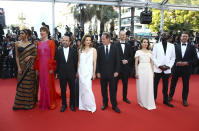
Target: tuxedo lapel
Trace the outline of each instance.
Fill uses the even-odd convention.
[[[167,55],[166,54],[165,55],[163,45],[164,44],[160,43],[159,48],[160,51],[163,56]]]
[[[182,59],[182,53],[181,49],[181,45],[180,42],[177,46],[178,52],[181,59]]]
[[[119,49],[121,54],[124,55],[122,48],[121,42],[119,45]]]
[[[69,62],[72,55],[72,52],[70,47],[69,47],[68,60],[67,59],[66,63]]]
[[[103,57],[106,57],[105,49],[105,45],[104,47],[103,45],[102,52]]]
[[[111,44],[110,46],[110,50],[108,56],[109,58],[113,50],[112,47],[113,49],[113,45]]]
[[[188,44],[183,58],[185,58],[187,54],[188,51],[189,53],[190,48],[190,44]]]
[[[172,48],[170,43],[167,43],[166,53],[165,54],[166,56],[171,53],[172,49],[170,48]]]
[[[63,46],[60,53],[61,55],[61,60],[64,60],[65,61],[64,51]]]

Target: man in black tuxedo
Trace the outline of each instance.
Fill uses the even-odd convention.
[[[57,69],[59,76],[61,90],[62,106],[60,112],[64,112],[67,106],[66,97],[66,91],[67,83],[69,84],[70,92],[70,107],[72,111],[75,111],[75,80],[77,69],[77,52],[76,52],[69,46],[70,44],[70,40],[68,36],[64,36],[62,42],[64,47],[58,49],[57,54],[56,52]]]
[[[188,44],[189,35],[187,32],[183,32],[180,39],[181,39],[180,43],[178,43],[175,47],[176,57],[173,69],[173,73],[171,81],[169,97],[169,101],[171,101],[173,97],[175,90],[176,85],[179,77],[182,77],[183,85],[183,90],[182,94],[183,104],[184,106],[188,106],[187,100],[188,96],[189,88],[189,80],[190,78],[192,65],[197,61],[197,56],[196,51],[194,47],[194,46],[189,43]]]
[[[120,79],[122,79],[123,87],[123,101],[129,104],[131,103],[127,98],[128,79],[130,75],[131,70],[132,56],[132,51],[130,45],[125,41],[126,39],[126,32],[124,31],[120,31],[120,41],[117,43],[116,44],[117,47],[119,52],[120,62],[120,69],[118,77],[116,79],[116,95],[117,93],[117,88],[119,80]]]
[[[109,83],[109,88],[110,98],[112,106],[112,108],[115,112],[120,113],[120,111],[118,107],[117,106],[116,96],[115,79],[118,75],[119,72],[120,62],[118,51],[116,46],[111,44],[110,45],[110,41],[111,37],[109,33],[103,33],[102,36],[102,40],[103,46],[99,47],[98,49],[97,68],[97,77],[100,78],[101,88],[102,95],[103,99],[103,105],[101,109],[104,110],[107,108],[108,104],[108,95],[107,91],[108,85]]]

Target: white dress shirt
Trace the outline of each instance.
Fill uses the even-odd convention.
[[[64,56],[67,63],[69,51],[69,47],[65,48],[63,46]]]
[[[182,45],[183,44],[181,41],[181,47],[182,57],[183,59],[187,46],[188,43],[183,43],[186,44],[186,46]]]
[[[196,48],[197,56],[199,60],[199,50]]]
[[[122,50],[124,54],[125,47],[125,44],[121,44]],[[125,43],[125,41],[120,41],[120,43]]]
[[[106,53],[106,46],[108,46],[108,54],[110,51],[110,44],[108,45],[104,45],[105,55]]]

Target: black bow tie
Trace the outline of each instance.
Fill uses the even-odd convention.
[[[124,43],[119,43],[122,44],[126,44]]]
[[[186,44],[182,44],[182,46],[186,46]]]

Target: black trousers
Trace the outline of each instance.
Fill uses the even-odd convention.
[[[67,82],[69,84],[70,92],[70,106],[74,106],[75,108],[75,79],[63,78],[58,79],[60,80],[61,94],[62,101],[62,105],[67,105],[66,94]]]
[[[189,91],[189,84],[190,74],[188,73],[182,73],[182,71],[179,75],[179,73],[174,73],[172,76],[170,88],[170,91],[169,96],[172,97],[174,96],[176,85],[179,77],[181,76],[182,78],[183,85],[182,98],[183,100],[187,100]]]
[[[128,75],[123,74],[125,73],[120,73],[118,77],[116,78],[115,79],[116,85],[115,83],[116,89],[116,97],[117,95],[117,91],[119,79],[123,80],[122,81],[123,87],[123,100],[126,100],[127,99],[127,95],[128,83]]]
[[[116,95],[115,81],[114,78],[101,78],[100,80],[101,86],[101,90],[103,99],[103,103],[104,105],[108,105],[108,91],[107,87],[108,89],[108,83],[109,85],[109,90],[110,98],[112,106],[112,107],[116,107],[117,106]]]
[[[158,73],[153,73],[155,74],[154,81],[154,98],[156,101],[158,89],[158,85],[161,78],[162,78],[163,84],[163,91],[162,89],[163,96],[163,100],[164,102],[168,102],[168,88],[169,78],[170,74]]]

